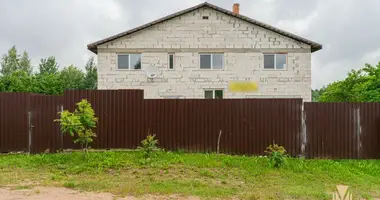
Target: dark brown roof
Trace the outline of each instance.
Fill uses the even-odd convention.
[[[97,46],[106,43],[133,33],[149,27],[170,19],[174,18],[187,13],[203,7],[208,7],[226,14],[232,16],[236,17],[240,19],[261,27],[272,31],[282,35],[293,39],[307,44],[311,46],[311,51],[314,52],[322,49],[322,45],[312,41],[296,35],[282,30],[272,26],[256,20],[250,18],[239,14],[236,14],[230,11],[206,2],[189,8],[172,14],[164,17],[143,25],[127,31],[118,34],[98,41],[87,45],[87,47],[91,52],[97,53]]]

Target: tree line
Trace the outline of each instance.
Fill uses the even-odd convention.
[[[9,49],[7,53],[3,55],[1,59],[0,80],[0,92],[27,92],[54,95],[59,95],[63,94],[64,90],[81,89],[97,89],[97,68],[93,57],[90,58],[85,65],[85,71],[80,70],[79,68],[73,65],[69,65],[62,68],[59,65],[56,61],[55,57],[51,56],[46,58],[41,58],[36,70],[34,68],[27,52],[25,51],[20,55],[14,45],[13,47]]]
[[[363,68],[356,70],[351,70],[348,74],[346,78],[342,80],[336,81],[326,86],[316,90],[312,90],[313,101],[322,102],[380,102],[380,62],[375,66],[366,63]]]

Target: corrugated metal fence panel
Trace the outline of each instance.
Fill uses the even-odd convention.
[[[32,130],[32,140],[31,153],[38,153],[43,152],[47,150],[50,152],[55,152],[63,147],[62,142],[62,135],[60,129],[59,122],[54,122],[54,120],[59,118],[58,112],[60,112],[63,105],[63,96],[51,96],[35,95],[30,96],[30,101],[32,117],[31,123],[33,127]]]
[[[60,148],[79,148],[79,145],[74,145],[71,136],[61,137],[58,124],[52,121],[57,118],[62,104],[64,108],[73,111],[77,102],[84,98],[89,100],[99,118],[99,122],[96,130],[97,134],[93,147],[102,149],[115,148],[136,148],[147,134],[156,134],[160,147],[171,150],[181,149],[197,152],[215,152],[217,148],[218,136],[221,130],[220,152],[235,154],[261,155],[269,144],[276,143],[284,146],[291,155],[295,156],[306,153],[307,158],[380,158],[380,103],[304,103],[304,110],[306,130],[302,130],[302,101],[298,99],[232,99],[216,100],[194,99],[143,99],[143,90],[107,90],[85,91],[66,91],[63,97],[21,93],[0,93],[0,152],[19,151],[27,151],[29,139],[28,112],[32,113],[32,152],[42,152],[49,148],[51,153]],[[305,138],[306,136],[306,147],[305,152],[301,152],[301,147]]]
[[[29,98],[30,94],[26,93],[0,93],[0,152],[21,151],[27,151],[29,147],[28,130],[28,118],[29,102]]]
[[[359,104],[353,103],[304,103],[304,108],[306,113],[307,141],[308,141],[306,151],[309,158],[360,158],[360,150],[358,145],[360,140],[357,133],[358,129],[358,113]]]
[[[87,99],[92,105],[99,120],[96,131],[97,136],[92,147],[105,149],[112,148],[136,148],[143,136],[142,136],[141,131],[143,131],[144,124],[143,117],[143,90],[76,90],[74,91],[65,91],[64,96],[64,109],[72,111],[75,109],[75,104],[82,99]],[[70,137],[64,137],[64,148],[79,148],[79,145],[73,145],[72,138]]]
[[[380,159],[380,103],[360,103],[360,125],[361,123],[360,132],[360,144],[358,144],[361,150],[361,158],[367,159],[372,158]]]
[[[167,99],[144,100],[145,110],[146,133],[156,134],[161,147],[172,150],[175,149],[183,149],[188,151],[207,152],[215,152],[217,148],[218,137],[221,130],[220,151],[226,153],[239,154],[262,155],[266,147],[274,142],[283,145],[293,155],[300,155],[301,115],[302,103],[301,99],[273,100],[234,99],[216,100],[192,99],[178,100]]]

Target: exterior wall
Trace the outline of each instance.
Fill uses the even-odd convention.
[[[98,64],[99,68],[98,89],[144,89],[146,98],[165,98],[179,96],[186,98],[204,98],[204,89],[224,89],[224,98],[240,98],[301,97],[306,101],[311,101],[311,51],[310,46],[299,42],[233,17],[224,14],[209,8],[202,8],[159,24],[105,44],[98,46]],[[199,69],[199,53],[224,52],[224,70],[209,70]],[[142,70],[117,70],[117,53],[134,53],[141,52]],[[263,54],[271,52],[288,53],[287,68],[283,70],[263,70]],[[233,93],[228,91],[228,82],[234,80],[243,80],[258,81],[260,91],[251,93]],[[154,66],[159,72],[153,81],[148,81],[144,68],[148,66]],[[168,70],[168,53],[175,53],[174,70]],[[209,16],[209,20],[203,20],[201,16]]]

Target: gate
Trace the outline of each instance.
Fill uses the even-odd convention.
[[[30,102],[31,112],[30,110],[31,122],[30,126],[31,134],[31,138],[30,145],[31,143],[30,151],[31,153],[50,152],[55,152],[59,149],[63,149],[62,140],[62,136],[58,122],[53,122],[54,120],[59,118],[58,112],[61,112],[63,107],[63,96],[48,96],[36,95],[30,97]]]

